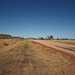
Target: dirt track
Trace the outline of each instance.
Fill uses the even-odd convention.
[[[73,45],[62,44],[60,43],[52,42],[44,40],[34,40],[34,41],[47,46],[50,47],[55,48],[57,50],[63,51],[67,53],[72,54],[74,57],[75,55],[75,46]]]

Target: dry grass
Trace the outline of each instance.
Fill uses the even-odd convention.
[[[59,53],[54,54],[54,52],[53,54],[50,48],[45,48],[42,46],[38,44],[33,44],[32,41],[24,40],[23,41],[19,40],[14,43],[9,44],[11,45],[1,47],[0,52],[0,75],[75,75],[75,65],[74,67],[75,62],[74,60],[70,61],[69,57],[66,57],[66,58]]]
[[[0,48],[4,47],[5,46],[9,46],[7,45],[13,44],[17,42],[21,41],[21,39],[0,39]]]
[[[60,43],[72,45],[75,45],[75,40],[48,40],[48,41]]]

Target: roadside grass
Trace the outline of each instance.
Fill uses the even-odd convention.
[[[10,45],[23,40],[19,39],[0,39],[0,48],[2,48],[2,47]]]
[[[26,40],[22,40],[24,41],[18,41],[14,43],[7,46],[1,48],[0,51],[0,75],[73,75],[74,72],[75,74],[74,68],[75,70],[75,68],[72,63],[68,58],[63,57],[60,53],[55,53],[57,54],[52,53],[50,48],[42,48],[44,47],[38,44],[33,44],[32,41]]]
[[[46,40],[48,41],[60,43],[72,45],[75,45],[75,40]]]

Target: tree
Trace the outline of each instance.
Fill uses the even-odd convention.
[[[22,36],[21,39],[24,39]]]
[[[54,38],[51,34],[50,39],[54,39]]]
[[[52,36],[47,36],[47,39],[50,40],[55,38],[51,35]]]
[[[56,39],[59,40],[59,38]]]
[[[42,37],[38,38],[41,40],[44,40],[44,38]]]

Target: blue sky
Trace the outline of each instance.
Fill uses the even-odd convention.
[[[73,0],[0,0],[0,34],[10,34],[14,36],[32,37],[42,37],[40,36],[46,37],[48,35],[53,35],[56,39],[57,37],[62,38],[70,38],[75,39],[75,1]]]

